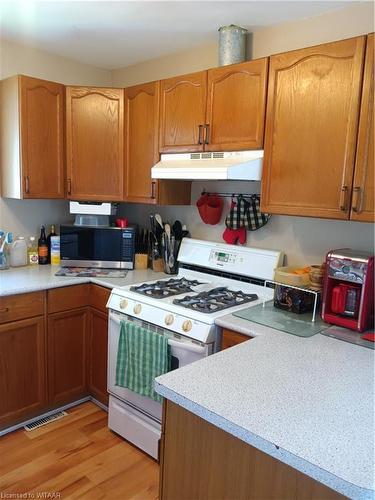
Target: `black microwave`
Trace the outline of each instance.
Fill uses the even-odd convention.
[[[60,252],[61,266],[94,267],[104,268],[133,269],[134,265],[135,243],[135,227],[128,227],[124,228],[112,227],[78,226],[72,225],[60,225]]]

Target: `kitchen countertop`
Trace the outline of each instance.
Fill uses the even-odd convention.
[[[318,334],[309,338],[302,338],[291,335],[229,315],[215,321],[218,325],[255,337],[249,341],[157,378],[156,391],[190,411],[257,448],[351,498],[374,498],[374,351]],[[56,277],[58,266],[42,266],[14,268],[0,272],[0,296],[4,296],[91,282],[110,288],[168,277],[163,273],[156,273],[151,270],[128,271],[126,278],[96,278]]]
[[[128,271],[126,277],[122,278],[109,278],[73,277],[55,276],[55,274],[60,268],[57,266],[46,265],[44,266],[27,266],[0,271],[0,296],[4,296],[24,293],[86,283],[94,283],[109,288],[111,288],[168,277],[168,275],[161,273],[157,273],[149,269],[145,270],[140,270]]]
[[[156,391],[170,400],[253,446],[347,496],[353,498],[374,498],[375,481],[374,466],[374,350],[330,338],[319,334],[309,338],[301,338],[241,319],[230,315],[217,320],[215,324],[255,337],[251,340],[156,378]]]

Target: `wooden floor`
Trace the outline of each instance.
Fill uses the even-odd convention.
[[[93,500],[98,499],[129,499],[146,500],[158,498],[158,481],[159,467],[155,461],[110,431],[107,426],[107,413],[89,402],[68,410],[69,415],[57,421],[30,432],[19,430],[0,438],[0,498],[13,498],[6,494],[18,493],[29,493],[34,494],[24,498],[59,498],[63,499],[80,498]]]

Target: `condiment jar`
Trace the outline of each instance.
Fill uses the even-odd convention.
[[[19,235],[13,243],[10,250],[10,266],[14,267],[27,266],[27,246],[24,237],[20,236]]]

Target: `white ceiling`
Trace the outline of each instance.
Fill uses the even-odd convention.
[[[238,24],[253,32],[266,26],[317,15],[356,2],[340,1],[167,1],[46,1],[20,0],[6,1],[0,0],[0,34],[2,38],[28,45],[53,53],[103,68],[113,69],[193,48],[217,40],[218,36],[217,30],[220,26],[228,24]]]

